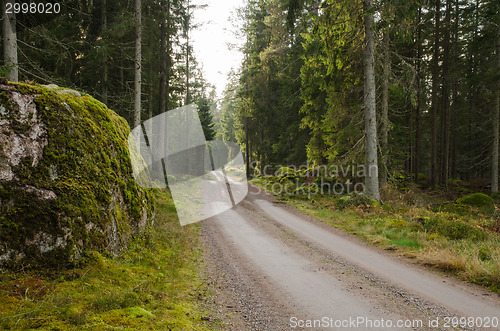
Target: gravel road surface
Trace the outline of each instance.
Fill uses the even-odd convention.
[[[281,203],[255,186],[250,186],[250,191],[246,199],[236,207],[224,213],[202,222],[202,237],[208,280],[213,291],[211,300],[217,312],[216,317],[222,319],[228,330],[476,330],[497,330],[500,316],[500,296],[488,291],[424,269],[390,253],[370,247],[352,236],[305,216],[291,206]]]

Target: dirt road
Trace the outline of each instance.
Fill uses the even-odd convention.
[[[494,293],[424,270],[385,252],[369,247],[351,236],[304,216],[294,208],[278,202],[268,194],[255,187],[251,187],[248,197],[235,208],[202,223],[202,235],[209,280],[215,292],[213,299],[221,317],[231,330],[454,330],[458,329],[497,330],[500,316],[500,297]]]

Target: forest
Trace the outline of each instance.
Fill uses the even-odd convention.
[[[14,9],[9,16],[11,25],[3,25],[3,47],[4,62],[0,69],[0,76],[6,76],[8,80],[34,82],[41,84],[54,84],[83,91],[95,97],[122,116],[134,127],[141,121],[187,103],[198,103],[207,115],[211,87],[203,78],[201,69],[194,56],[189,33],[193,27],[192,15],[198,8],[187,0],[142,0],[134,1],[102,0],[96,1],[64,0],[59,2],[39,1],[40,4],[58,4],[51,13],[30,12],[29,7],[23,9],[20,4],[16,14]],[[5,6],[16,2],[5,0]]]
[[[450,181],[474,181],[494,193],[498,192],[498,173],[500,38],[499,1],[423,0],[412,1],[384,0],[379,1],[307,0],[250,0],[242,11],[246,41],[243,49],[245,56],[239,79],[234,78],[226,90],[222,123],[223,137],[237,139],[244,146],[246,130],[250,157],[258,165],[278,164],[341,165],[372,164],[378,160],[379,182],[382,187],[389,181],[402,181],[419,183],[427,187],[447,187]],[[370,194],[378,200],[378,188],[366,186]],[[367,177],[367,182],[377,183]]]
[[[0,77],[0,329],[41,329],[68,330],[126,328],[159,330],[290,329],[288,312],[319,316],[319,311],[364,315],[381,310],[383,316],[419,317],[466,316],[476,322],[487,316],[498,323],[500,283],[500,210],[499,173],[500,121],[500,1],[488,0],[247,0],[232,19],[244,58],[239,68],[231,71],[222,95],[206,80],[192,41],[196,14],[205,6],[194,0],[39,0],[34,7],[28,2],[3,0]],[[170,189],[145,189],[134,180],[128,130],[165,112],[196,102],[206,139],[238,142],[244,155],[249,182],[247,200],[225,212],[197,224],[182,226]],[[216,177],[205,183],[208,192],[217,197]],[[359,192],[335,190],[337,184],[353,187]],[[231,192],[225,169],[223,188]],[[324,187],[333,188],[334,194],[321,194]],[[194,201],[201,200],[193,194],[183,194]],[[276,194],[274,185],[285,188]]]
[[[375,165],[379,172],[367,177],[369,195],[379,200],[378,185],[384,187],[387,182],[401,180],[424,184],[430,187],[447,187],[450,180],[475,181],[493,193],[498,192],[499,90],[500,52],[499,5],[497,1],[423,0],[408,1],[286,0],[249,0],[238,13],[243,24],[240,32],[245,41],[242,48],[245,57],[239,71],[230,75],[221,105],[223,115],[217,119],[218,139],[238,141],[247,155],[249,165],[353,165],[358,164]],[[118,112],[134,127],[144,120],[184,104],[198,102],[206,126],[211,126],[210,104],[217,98],[194,57],[189,32],[193,28],[192,15],[199,8],[186,0],[89,1],[66,0],[60,2],[60,13],[40,15],[20,12],[9,19],[15,19],[14,32],[4,28],[4,64],[1,71],[8,79],[66,86],[87,92]],[[6,33],[13,33],[17,42],[13,45]],[[210,129],[209,138],[215,135]]]

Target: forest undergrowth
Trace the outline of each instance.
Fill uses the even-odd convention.
[[[117,257],[107,256],[91,251],[70,270],[48,270],[38,271],[27,269],[14,271],[0,270],[0,329],[82,330],[140,329],[169,330],[208,330],[217,326],[217,321],[211,321],[204,300],[208,290],[200,274],[201,253],[198,244],[199,225],[180,226],[170,193],[157,191],[155,195],[156,205],[156,216],[153,226],[148,227],[144,232],[134,237],[127,250]]]

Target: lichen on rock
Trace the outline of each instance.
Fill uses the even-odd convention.
[[[129,129],[127,122],[103,104],[85,94],[55,86],[38,86],[23,84],[0,85],[0,265],[30,264],[36,266],[62,266],[70,264],[88,250],[94,250],[116,254],[126,247],[130,236],[145,226],[152,217],[153,209],[151,193],[138,187],[133,178],[127,140]]]

